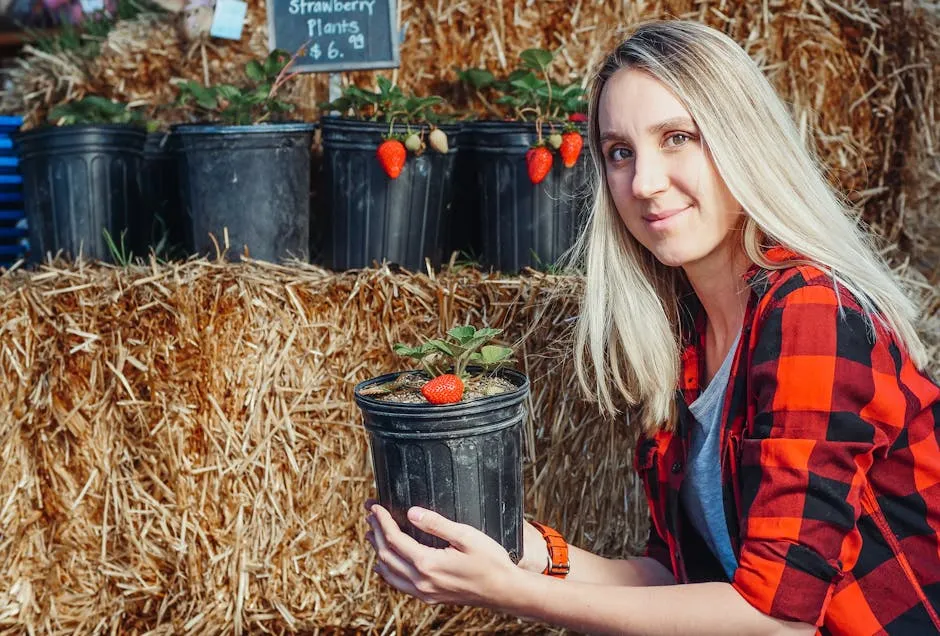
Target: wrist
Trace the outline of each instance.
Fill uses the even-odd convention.
[[[548,563],[549,557],[547,545],[542,535],[531,523],[525,522],[524,525],[523,539],[524,545],[523,556],[518,563],[518,567],[529,572],[538,574],[543,572]]]

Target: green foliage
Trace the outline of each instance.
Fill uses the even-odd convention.
[[[54,35],[47,35],[40,31],[32,29],[25,29],[25,33],[30,36],[33,46],[42,52],[54,55],[65,53],[85,59],[91,59],[99,56],[101,43],[105,40],[118,21],[135,19],[144,13],[163,13],[162,8],[145,0],[118,0],[115,14],[111,15],[103,11],[99,11],[87,16],[85,20],[76,26],[69,22],[64,22]]]
[[[129,266],[133,259],[133,254],[125,247],[125,240],[126,230],[122,231],[120,237],[120,245],[117,245],[107,229],[102,229],[103,236],[112,257],[115,263],[125,268]]]
[[[487,328],[477,329],[470,325],[451,328],[447,333],[448,339],[431,339],[416,347],[412,347],[399,343],[392,349],[399,355],[417,360],[432,378],[447,373],[453,373],[461,377],[467,377],[467,367],[471,365],[481,367],[485,370],[492,370],[512,360],[512,350],[507,347],[489,344],[494,337],[502,333],[501,329]]]
[[[198,82],[186,80],[177,83],[179,93],[177,104],[181,106],[191,105],[210,119],[233,125],[248,125],[281,120],[285,114],[294,111],[294,105],[277,99],[277,93],[286,81],[296,75],[287,73],[295,58],[283,50],[274,50],[263,61],[251,60],[245,65],[244,72],[246,80],[244,87],[227,84],[204,86]]]
[[[48,116],[48,121],[62,125],[87,124],[132,124],[145,125],[145,120],[140,112],[128,108],[126,104],[109,100],[99,96],[88,96],[83,99],[65,103],[52,108]]]
[[[438,123],[443,117],[434,110],[445,102],[438,96],[419,97],[413,94],[406,95],[397,85],[393,85],[387,78],[380,76],[377,81],[379,91],[375,92],[362,89],[354,85],[347,86],[344,90],[342,96],[332,102],[324,102],[319,105],[322,112],[336,111],[360,120],[387,122],[401,121]]]
[[[497,78],[486,69],[470,68],[457,71],[458,79],[470,88],[483,103],[498,114],[507,114],[521,121],[545,120],[561,120],[573,113],[582,112],[586,109],[586,94],[579,83],[560,84],[550,78],[549,72],[554,56],[552,52],[541,49],[527,49],[520,54],[521,66],[502,79]]]

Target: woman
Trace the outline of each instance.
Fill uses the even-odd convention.
[[[925,634],[940,631],[940,471],[938,387],[921,371],[928,358],[912,326],[914,311],[805,150],[788,113],[759,69],[731,39],[694,22],[659,22],[642,25],[600,66],[590,97],[590,144],[600,183],[585,238],[586,285],[577,334],[576,364],[583,388],[612,414],[620,402],[640,406],[646,435],[638,444],[636,464],[649,496],[652,529],[646,557],[610,561],[569,545],[544,525],[527,525],[523,561],[515,567],[501,548],[482,533],[425,510],[411,508],[408,518],[420,529],[448,540],[449,549],[428,549],[403,534],[382,507],[367,501],[377,572],[391,585],[426,601],[478,605],[586,632],[633,634]]]

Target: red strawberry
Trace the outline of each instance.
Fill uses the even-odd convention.
[[[445,374],[433,378],[422,386],[421,391],[425,398],[432,404],[442,404],[455,403],[460,401],[462,397],[464,389],[463,383],[458,376],[451,374]]]
[[[565,167],[570,168],[574,166],[581,152],[583,145],[583,138],[579,132],[567,132],[562,135],[562,142],[559,151]]]
[[[395,179],[399,176],[404,166],[406,158],[406,150],[402,142],[396,139],[387,139],[378,147],[376,155],[383,170],[387,173],[390,178]]]
[[[586,114],[582,113],[573,113],[569,115],[568,120],[571,122],[582,123],[587,122],[588,118]]]
[[[548,175],[552,168],[553,158],[552,154],[548,148],[544,146],[539,146],[529,150],[526,154],[526,159],[529,177],[533,184],[538,184]]]

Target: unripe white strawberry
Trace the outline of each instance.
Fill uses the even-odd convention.
[[[404,142],[406,149],[412,152],[418,152],[421,148],[422,142],[418,134],[414,133],[410,133],[406,138]]]
[[[562,135],[558,133],[552,133],[548,138],[548,143],[553,149],[558,150],[562,144],[563,139]]]
[[[448,142],[446,134],[442,130],[435,128],[429,133],[429,143],[432,148],[438,152],[445,154],[448,152]]]

